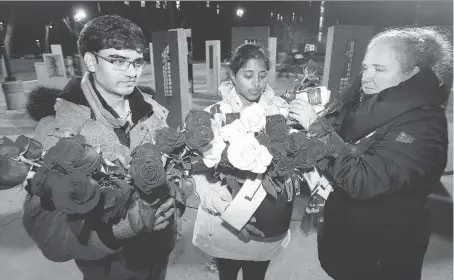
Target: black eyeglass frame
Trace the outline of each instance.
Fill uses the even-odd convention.
[[[125,59],[121,58],[108,58],[95,53],[90,53],[92,54],[96,57],[98,57],[112,64],[115,71],[125,71],[129,68],[132,63],[133,65],[133,69],[136,71],[142,71],[146,63],[147,62],[143,60],[139,62],[140,61],[129,61]],[[123,61],[127,63],[126,67],[124,69],[120,68],[117,67],[120,67],[114,63],[117,61]]]

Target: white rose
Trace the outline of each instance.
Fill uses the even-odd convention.
[[[232,108],[228,103],[222,102],[220,104],[220,110],[224,116],[225,115],[228,113],[233,113],[233,109]]]
[[[220,134],[222,137],[224,141],[229,142],[236,138],[241,138],[246,136],[248,131],[247,130],[244,124],[240,120],[236,120],[231,123],[222,127],[220,130]]]
[[[243,123],[246,128],[248,132],[259,132],[265,128],[266,122],[266,114],[265,110],[262,106],[257,103],[255,103],[243,109],[240,114],[240,119]]]
[[[265,146],[261,145],[258,141],[253,135],[250,134],[243,138],[237,138],[232,142],[227,151],[227,156],[230,163],[236,168],[243,170],[251,171],[260,174],[265,172],[272,159],[272,156],[266,148]]]
[[[226,147],[226,144],[223,139],[220,135],[216,135],[212,141],[211,142],[212,148],[209,150],[203,153],[203,160],[205,165],[210,168],[214,166],[219,163],[221,159],[222,153]]]

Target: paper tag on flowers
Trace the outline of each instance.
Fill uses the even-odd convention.
[[[247,180],[233,200],[221,216],[223,220],[238,230],[241,230],[244,226],[251,218],[257,209],[265,198],[267,193],[263,187],[260,175],[257,179],[253,180]]]
[[[318,87],[315,87],[307,88],[303,90],[296,93],[296,97],[297,99],[301,99],[309,103],[313,106],[317,113],[323,110],[325,106],[329,101],[331,92],[326,87],[322,86]]]
[[[311,191],[311,196],[317,194],[326,200],[333,189],[329,182],[323,175],[321,176],[318,171],[315,169],[311,171],[303,174],[303,175]]]

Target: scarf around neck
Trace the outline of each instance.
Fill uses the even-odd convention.
[[[221,94],[222,98],[222,102],[228,104],[231,108],[233,112],[238,113],[242,111],[245,107],[243,104],[239,95],[236,91],[234,84],[230,81],[226,81],[221,84],[218,89]],[[273,89],[267,84],[265,90],[258,100],[257,103],[266,108],[270,105],[273,105],[276,101],[275,99],[276,95]]]
[[[126,119],[118,119],[112,115],[109,111],[105,109],[97,95],[90,80],[89,76],[89,72],[84,74],[84,75],[81,81],[81,88],[84,95],[94,115],[96,120],[100,122],[104,125],[108,127],[115,128],[119,128],[124,127],[128,120]]]

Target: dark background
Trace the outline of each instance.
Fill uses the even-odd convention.
[[[66,16],[71,17],[79,7],[86,11],[87,20],[101,14],[118,14],[131,19],[142,27],[148,39],[152,40],[150,32],[182,27],[192,29],[193,45],[193,59],[198,60],[205,60],[205,40],[221,40],[221,51],[224,58],[228,57],[230,51],[230,27],[235,26],[270,26],[270,36],[278,37],[278,42],[283,41],[282,37],[285,32],[284,23],[301,32],[307,33],[309,37],[317,37],[321,2],[311,1],[251,2],[210,1],[208,8],[205,1],[181,1],[179,10],[164,9],[156,7],[156,1],[148,1],[143,9],[138,1],[131,1],[128,6],[122,1],[80,2],[47,1],[35,2],[21,1],[19,2],[0,2],[0,19],[6,27],[13,5],[18,9],[12,43],[12,57],[20,57],[27,53],[40,53],[45,40],[45,25],[52,21],[49,37],[49,44],[62,44],[65,56],[76,53],[76,35],[82,27],[81,23],[72,22],[70,31],[61,19]],[[421,26],[428,25],[453,26],[453,1],[326,1],[325,3],[325,21],[324,28],[325,36],[327,27],[337,24],[348,25],[374,25],[377,31],[390,26],[399,26],[417,24]],[[235,12],[238,7],[245,9],[245,15],[241,18],[237,17]],[[278,51],[287,51],[290,46],[280,43]],[[283,16],[283,22],[276,19],[277,13]],[[36,39],[40,40],[41,50],[37,48]],[[292,13],[295,13],[296,21],[292,21]],[[215,12],[219,5],[220,13]],[[274,18],[270,18],[273,11]]]

